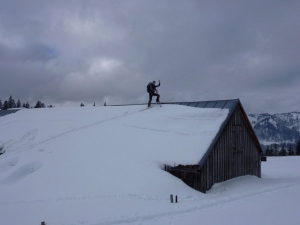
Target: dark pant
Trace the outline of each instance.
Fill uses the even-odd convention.
[[[157,102],[159,102],[160,95],[156,93],[152,92],[150,92],[149,95],[149,99],[148,106],[150,106],[152,101],[152,97],[155,96],[157,96],[156,101]]]

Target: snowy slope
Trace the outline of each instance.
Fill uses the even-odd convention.
[[[277,221],[287,220],[293,214],[292,219],[299,224],[300,219],[295,210],[299,207],[300,169],[300,157],[287,157],[282,160],[272,159],[262,166],[263,179],[249,176],[239,178],[215,185],[207,194],[202,194],[186,186],[183,182],[162,170],[164,164],[193,164],[198,162],[228,114],[228,110],[214,109],[202,109],[183,106],[165,105],[142,111],[146,106],[59,108],[23,110],[11,115],[0,117],[0,140],[6,152],[0,156],[0,197],[1,225],[38,224],[45,220],[47,225],[62,224],[179,224],[187,223],[196,224],[201,220],[208,224],[225,224],[253,224],[245,222],[244,218],[249,216],[246,210],[239,212],[239,216],[232,221],[231,213],[241,210],[241,208],[256,209],[265,205],[264,216],[271,206],[274,214],[270,224],[281,224]],[[291,206],[285,217],[276,218],[276,209],[273,200],[283,205],[287,204]],[[169,194],[179,195],[179,204],[169,204]],[[257,216],[255,224],[267,224],[263,216]],[[219,213],[221,217],[212,217],[213,213]],[[290,198],[284,195],[288,190]],[[286,169],[279,170],[277,165]]]

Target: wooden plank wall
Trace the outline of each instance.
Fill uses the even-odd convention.
[[[214,183],[222,182],[226,180],[245,175],[253,175],[261,177],[260,157],[261,155],[260,151],[255,144],[253,137],[247,126],[248,125],[242,115],[241,109],[238,106],[233,113],[226,126],[215,145],[212,151],[201,168],[202,182],[206,183],[204,188],[202,184],[201,192],[205,192],[211,188]]]
[[[201,172],[198,170],[192,171],[184,170],[180,170],[184,167],[179,167],[181,166],[170,169],[169,171],[171,174],[179,178],[185,183],[189,186],[199,191],[201,191],[201,186],[202,182],[201,177]],[[195,166],[199,168],[199,165],[197,165]]]
[[[239,105],[235,110],[206,160],[202,166],[197,165],[185,166],[179,166],[168,172],[183,180],[186,184],[195,189],[204,193],[211,188],[213,184],[244,175],[253,175],[261,177],[261,171],[260,160],[261,154],[260,150],[257,146],[257,141],[253,136],[252,130],[249,129],[249,124],[246,120],[242,109]],[[195,168],[195,171],[186,171],[187,168],[191,169]]]

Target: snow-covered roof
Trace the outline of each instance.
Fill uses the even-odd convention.
[[[230,100],[205,101],[189,102],[172,102],[163,104],[163,107],[158,107],[157,105],[153,105],[154,109],[141,110],[141,108],[145,109],[147,108],[144,104],[111,106],[91,108],[87,107],[83,108],[72,108],[44,109],[45,113],[47,111],[57,114],[57,117],[64,117],[68,121],[67,117],[77,116],[74,121],[82,119],[84,115],[79,115],[78,113],[87,109],[87,115],[97,110],[101,111],[102,116],[107,117],[112,113],[117,115],[117,121],[121,121],[128,117],[133,118],[128,126],[132,129],[140,130],[138,133],[142,135],[148,136],[147,132],[152,131],[157,131],[160,135],[155,139],[162,143],[165,143],[160,140],[168,136],[168,132],[183,136],[184,135],[188,136],[192,133],[194,137],[197,136],[196,141],[188,143],[183,142],[184,138],[171,137],[176,141],[171,141],[163,147],[167,149],[177,149],[176,146],[185,145],[187,149],[194,149],[194,153],[187,152],[184,157],[180,157],[182,164],[202,164],[213,147],[215,143],[221,134],[223,129],[236,107],[240,103],[239,99],[234,99]],[[37,119],[36,111],[31,110],[25,113]],[[117,138],[121,138],[125,131],[122,133],[115,133]],[[66,114],[62,113],[58,115],[59,110],[67,112]],[[124,119],[122,116],[122,111],[126,111]],[[52,128],[54,132],[60,132],[56,128]],[[106,124],[107,127],[113,120],[113,118]],[[194,160],[182,160],[185,158],[190,158]],[[155,118],[155,120],[150,122],[150,118]],[[163,123],[156,123],[160,120],[163,120]],[[127,141],[128,145],[132,144],[128,141]],[[92,113],[90,117],[88,118],[93,118]],[[117,114],[121,112],[121,116]],[[150,117],[146,114],[150,113]],[[172,117],[173,114],[177,116]],[[188,107],[182,107],[183,106],[190,106]],[[183,117],[182,113],[185,112]],[[132,131],[126,131],[127,133]]]
[[[137,106],[101,107],[94,107],[41,109],[23,110],[12,117],[5,117],[7,118],[17,119],[18,123],[7,128],[8,140],[10,135],[10,129],[14,129],[15,138],[22,138],[22,136],[32,136],[38,142],[28,141],[32,144],[23,146],[23,150],[29,148],[34,148],[45,143],[51,143],[60,139],[80,133],[83,134],[79,138],[86,143],[86,148],[98,148],[98,146],[115,149],[115,151],[122,151],[122,149],[133,149],[147,153],[152,151],[156,152],[154,158],[161,160],[161,163],[171,164],[176,163],[197,164],[203,156],[220,130],[220,128],[228,116],[229,109],[211,108],[194,108],[176,105],[172,105],[154,106],[148,110],[146,106]],[[74,139],[71,138],[62,145],[68,147]],[[12,146],[12,150],[16,150],[20,147]],[[154,151],[154,147],[160,150]]]
[[[228,100],[221,100],[205,101],[201,101],[181,102],[169,102],[163,103],[161,104],[168,105],[180,105],[192,107],[197,108],[208,109],[212,109],[227,110],[228,112],[226,118],[224,118],[224,121],[220,124],[220,128],[211,141],[209,146],[205,151],[204,155],[199,159],[201,160],[197,163],[199,164],[203,164],[211,150],[221,134],[223,129],[237,106],[239,103],[243,111],[243,108],[239,100],[240,99],[232,99]],[[131,104],[131,106],[134,105],[147,105],[144,103],[142,104]],[[128,105],[111,105],[114,106],[130,106]],[[257,143],[259,143],[257,139]]]
[[[248,118],[239,99],[232,99],[230,100],[223,100],[207,101],[187,102],[178,102],[168,103],[171,104],[176,104],[199,108],[211,108],[228,109],[229,111],[227,117],[222,124],[219,131],[216,135],[214,139],[211,143],[210,146],[206,152],[204,157],[202,157],[199,163],[201,165],[204,163],[207,157],[213,148],[216,142],[221,134],[232,114],[238,105],[239,105],[240,111],[244,114],[245,114],[244,118],[246,123],[250,123],[247,126],[255,143],[257,148],[262,152],[262,150],[259,142]]]
[[[165,165],[184,164],[197,164],[206,152],[228,114],[228,109],[209,108],[205,109],[174,105],[153,106],[149,109],[143,105],[113,107],[108,106],[96,107],[56,108],[48,108],[25,110],[0,118],[0,140],[4,145],[5,154],[0,156],[0,167],[4,169],[0,176],[0,186],[11,188],[18,183],[18,188],[31,189],[34,181],[35,190],[42,190],[45,183],[57,183],[58,179],[63,193],[73,186],[77,186],[75,190],[85,189],[92,193],[104,192],[115,193],[120,193],[119,183],[125,182],[129,183],[122,189],[122,193],[144,193],[143,187],[162,182],[166,179],[170,179],[161,170]],[[51,196],[51,187],[47,193],[35,193],[37,198],[42,198],[45,194]],[[114,175],[115,182],[110,180],[108,184],[104,184]],[[160,189],[155,186],[153,190]],[[142,178],[147,174],[147,179]]]

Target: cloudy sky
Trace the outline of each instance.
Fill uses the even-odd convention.
[[[84,0],[57,1],[53,0],[0,0],[0,98],[2,102],[11,96],[16,100],[27,101],[33,106],[39,99],[47,105],[64,106],[79,106],[81,102],[87,105],[102,105],[105,101],[109,104],[146,103],[148,98],[146,88],[147,82],[161,80],[161,86],[158,90],[161,95],[161,100],[186,101],[213,100],[239,98],[247,113],[282,112],[300,111],[300,12],[300,0],[237,0],[233,1],[213,0]]]

